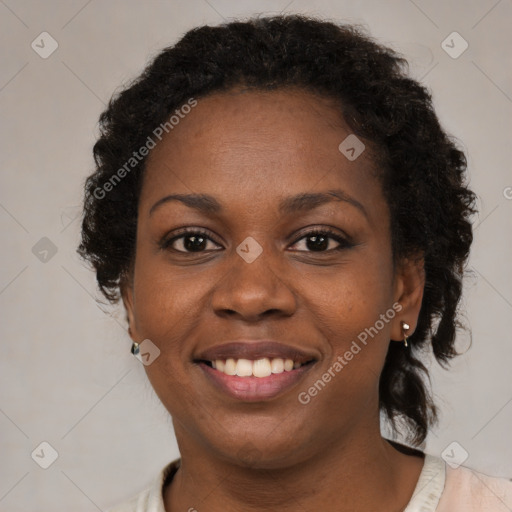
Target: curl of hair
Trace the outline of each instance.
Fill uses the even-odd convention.
[[[475,195],[464,183],[466,164],[465,155],[442,129],[434,111],[430,91],[407,75],[407,61],[394,51],[374,41],[362,28],[299,15],[285,15],[230,22],[219,26],[202,26],[189,31],[175,45],[160,52],[137,79],[113,97],[100,118],[100,135],[93,149],[96,168],[86,181],[81,243],[77,252],[95,268],[99,289],[110,302],[118,302],[123,281],[129,275],[135,252],[138,201],[146,159],[141,159],[106,193],[104,187],[147,141],[156,127],[165,122],[174,111],[189,100],[240,86],[264,90],[295,87],[336,100],[344,119],[356,135],[371,146],[390,211],[392,247],[395,263],[406,257],[423,256],[426,282],[417,328],[410,338],[411,350],[404,350],[398,343],[391,343],[380,379],[380,406],[396,429],[396,419],[406,420],[408,438],[416,445],[423,441],[437,413],[425,381],[428,371],[417,356],[430,346],[437,361],[443,364],[456,354],[454,347],[456,328],[462,326],[457,318],[465,266],[472,240],[471,215],[476,212]]]

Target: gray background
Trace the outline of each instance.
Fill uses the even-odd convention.
[[[0,428],[1,436],[0,511],[101,511],[143,488],[166,463],[178,455],[170,420],[147,382],[142,365],[129,353],[130,344],[120,307],[113,310],[97,304],[94,277],[76,255],[83,180],[93,167],[91,149],[97,134],[97,119],[114,90],[141,71],[151,56],[195,25],[266,12],[302,12],[364,24],[376,38],[404,53],[411,60],[411,73],[431,88],[443,127],[462,141],[468,155],[471,184],[479,196],[479,211],[470,266],[475,275],[466,281],[464,305],[473,336],[472,348],[453,363],[451,372],[432,367],[433,389],[443,414],[440,424],[427,440],[426,451],[439,456],[452,441],[459,458],[465,449],[470,455],[464,464],[492,475],[512,477],[512,381],[510,377],[512,312],[512,245],[511,241],[512,185],[510,140],[512,99],[510,59],[512,8],[511,0],[450,1],[276,1],[186,0],[170,1],[70,1],[0,0],[0,24],[2,63],[0,72],[1,162],[0,224],[2,229],[0,281],[1,334],[0,381]],[[30,456],[43,440],[51,444],[59,456],[45,471]],[[455,30],[469,43],[469,48],[455,60],[440,45]],[[58,42],[58,49],[44,60],[30,45],[45,30]],[[457,344],[465,350],[470,338],[463,334]]]

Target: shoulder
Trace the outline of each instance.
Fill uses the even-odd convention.
[[[163,489],[172,479],[180,464],[179,459],[170,463],[162,469],[158,475],[153,481],[149,487],[135,495],[129,500],[125,502],[107,510],[107,512],[165,512],[162,494]]]
[[[446,476],[444,489],[436,512],[485,512],[492,511],[496,512],[512,510],[512,481],[504,478],[493,477],[462,466],[455,468],[446,465]]]

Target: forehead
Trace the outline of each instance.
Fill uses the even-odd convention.
[[[236,204],[239,197],[257,197],[260,208],[268,200],[282,196],[284,192],[297,193],[331,189],[340,187],[350,194],[364,196],[378,185],[373,175],[373,164],[368,152],[364,151],[356,160],[351,161],[340,151],[339,146],[352,132],[341,116],[341,105],[332,99],[296,89],[284,89],[265,92],[239,89],[214,94],[197,100],[197,105],[157,144],[148,157],[140,207],[150,208],[149,202],[157,200],[164,193],[207,193],[222,198],[231,204]]]

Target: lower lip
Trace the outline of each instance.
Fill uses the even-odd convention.
[[[224,392],[233,398],[243,401],[252,402],[271,399],[285,392],[297,384],[312,367],[315,363],[309,363],[290,371],[284,371],[278,374],[272,374],[267,377],[243,377],[227,375],[215,369],[200,361],[198,365],[211,382]]]

